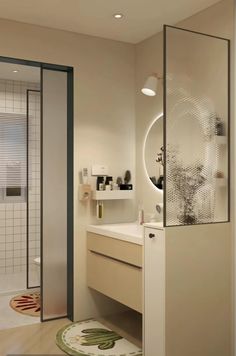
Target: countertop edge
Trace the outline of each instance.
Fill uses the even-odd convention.
[[[86,230],[87,232],[96,233],[96,234],[105,236],[109,237],[123,241],[128,242],[139,245],[143,246],[143,235],[142,237],[138,237],[130,235],[125,235],[125,234],[113,231],[109,231],[104,228],[98,226],[101,226],[99,225],[88,225]]]

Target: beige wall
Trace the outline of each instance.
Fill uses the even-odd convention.
[[[82,319],[96,315],[98,307],[103,299],[89,292],[86,286],[85,260],[86,256],[86,227],[88,223],[95,222],[94,213],[94,204],[84,204],[78,201],[79,170],[83,167],[90,168],[92,163],[100,163],[109,165],[111,174],[115,176],[123,174],[126,169],[130,169],[133,174],[133,180],[135,184],[135,151],[134,72],[134,49],[133,45],[82,35],[14,22],[4,20],[0,20],[0,55],[5,56],[73,66],[75,70],[75,81],[74,85],[75,93],[75,130],[74,135],[75,141],[74,176],[75,180],[74,187],[74,218],[75,223],[74,234],[75,267],[74,271],[75,291],[75,319]],[[115,202],[109,212],[110,202],[105,207],[105,221],[125,221],[134,219],[134,202]],[[109,303],[105,303],[107,307],[103,311],[110,308]]]

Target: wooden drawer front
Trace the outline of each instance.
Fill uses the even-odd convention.
[[[88,233],[87,245],[89,250],[120,260],[131,264],[135,266],[142,267],[142,246],[132,243],[120,240],[105,236],[92,233]]]
[[[113,259],[90,251],[88,251],[87,266],[87,280],[88,286],[133,309],[139,312],[142,312],[142,269]]]

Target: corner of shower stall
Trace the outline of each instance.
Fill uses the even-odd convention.
[[[64,317],[73,318],[73,68],[36,62],[0,57],[0,329],[22,325]],[[29,319],[29,315],[38,317]],[[60,279],[60,284],[54,282]],[[20,312],[15,313],[12,309]]]
[[[0,62],[0,69],[0,194],[0,289],[1,307],[8,306],[12,297],[24,293],[33,293],[39,290],[40,282],[40,156],[40,69],[32,67]],[[17,66],[18,72],[14,71]]]

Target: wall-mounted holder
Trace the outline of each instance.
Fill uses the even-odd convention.
[[[82,201],[87,201],[91,199],[91,185],[87,184],[81,184],[79,187],[79,200]]]
[[[120,200],[133,199],[134,197],[134,191],[132,190],[117,190],[101,191],[95,190],[97,191],[93,191],[92,195],[92,199],[94,200],[98,200],[102,201],[107,200]]]

